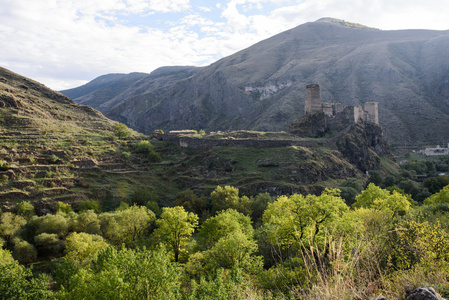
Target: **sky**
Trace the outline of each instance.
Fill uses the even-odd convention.
[[[161,66],[188,65],[205,66],[285,30],[326,17],[332,17],[385,30],[416,29],[449,30],[449,0],[232,0],[209,1],[205,0],[0,0],[0,66],[40,82],[53,89],[60,90],[79,86],[101,75],[111,73],[150,72]]]

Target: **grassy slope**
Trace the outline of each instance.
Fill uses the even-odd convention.
[[[84,199],[92,198],[101,201],[104,209],[113,209],[122,199],[126,201],[137,187],[146,187],[153,191],[162,205],[170,205],[178,192],[189,188],[199,193],[209,194],[217,185],[231,185],[240,188],[242,193],[249,195],[267,191],[272,194],[319,193],[326,187],[335,186],[348,177],[364,177],[361,173],[345,160],[338,151],[325,148],[306,148],[298,147],[276,148],[215,148],[204,150],[184,149],[165,142],[151,141],[162,156],[162,162],[150,163],[145,155],[134,151],[135,146],[140,140],[149,138],[136,134],[124,140],[118,140],[113,136],[112,127],[113,122],[89,107],[80,105],[34,81],[24,78],[5,69],[0,69],[0,159],[4,170],[0,171],[0,201],[2,210],[12,210],[18,201],[30,200],[41,213],[52,209],[57,200],[76,205]],[[132,154],[128,159],[121,159],[124,152]]]

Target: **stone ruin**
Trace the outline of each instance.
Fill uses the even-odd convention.
[[[371,122],[379,125],[378,110],[378,102],[366,102],[363,108],[360,106],[346,106],[339,103],[322,103],[319,84],[311,84],[306,86],[305,97],[305,115],[309,115],[321,113],[329,117],[343,119],[350,123],[356,123],[360,121],[367,122]]]

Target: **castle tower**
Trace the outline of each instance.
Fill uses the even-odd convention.
[[[305,97],[305,114],[313,114],[318,113],[322,111],[321,97],[320,92],[320,88],[319,84],[311,84],[306,86]]]
[[[367,114],[368,115],[368,119],[367,121],[377,124],[379,124],[378,109],[378,102],[366,102],[364,105],[364,110]]]

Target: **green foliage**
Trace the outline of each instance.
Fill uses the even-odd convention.
[[[447,185],[437,193],[424,200],[424,204],[446,203],[449,203],[449,185]]]
[[[128,247],[135,247],[139,245],[145,233],[147,233],[155,219],[155,216],[153,212],[142,206],[133,206],[125,210],[106,213],[101,214],[99,217],[100,221],[101,231],[109,243],[116,246],[120,246],[123,244]]]
[[[141,140],[135,147],[135,151],[141,153],[147,153],[154,149],[153,145],[147,140]]]
[[[34,299],[50,299],[53,294],[49,288],[49,279],[46,275],[33,276],[31,270],[15,262],[4,264],[0,263],[0,300],[11,300]]]
[[[199,132],[200,135],[205,135],[206,133],[204,129],[201,129]]]
[[[146,187],[140,187],[136,189],[135,189],[129,198],[131,204],[139,205],[140,206],[144,206],[149,202],[156,202],[157,204],[157,197],[155,193],[150,188]]]
[[[100,235],[94,235],[86,233],[77,233],[75,232],[68,235],[65,241],[66,255],[67,259],[72,259],[76,260],[80,262],[84,265],[89,262],[97,256],[98,252],[105,249],[109,247],[109,246]]]
[[[263,216],[263,220],[265,225],[271,224],[269,237],[273,245],[277,244],[284,248],[288,248],[295,245],[299,247],[299,242],[303,243],[310,240],[314,240],[318,234],[323,232],[322,229],[330,227],[340,219],[344,212],[349,209],[339,194],[339,190],[327,190],[319,196],[311,195],[304,196],[296,194],[289,197],[285,196],[281,196],[273,203],[269,205]]]
[[[163,209],[160,219],[156,220],[157,228],[154,233],[159,240],[169,247],[174,253],[176,263],[179,259],[179,254],[183,251],[185,246],[188,242],[195,228],[198,224],[198,216],[195,214],[190,212],[186,212],[183,207],[179,206],[171,208],[167,207]]]
[[[200,222],[205,220],[209,216],[209,212],[210,208],[209,206],[208,199],[204,195],[198,196],[192,191],[188,189],[177,194],[174,202],[174,206],[183,206],[186,211],[195,213],[199,216]]]
[[[157,162],[161,161],[161,157],[160,154],[153,149],[151,149],[148,153],[147,157],[150,162]]]
[[[26,223],[26,219],[21,216],[15,215],[11,213],[7,212],[0,214],[0,237],[4,238],[7,243],[10,243],[12,238],[13,238],[20,228],[21,229]]]
[[[64,213],[68,213],[73,211],[73,210],[70,204],[59,201],[58,201],[55,207],[56,211],[57,212]]]
[[[86,199],[86,200],[80,203],[78,207],[78,211],[81,212],[89,210],[93,210],[95,213],[99,213],[101,212],[100,205],[99,201],[91,199]]]
[[[18,215],[22,216],[27,219],[31,218],[35,213],[33,205],[27,201],[22,201],[16,205],[15,213]]]
[[[38,249],[40,257],[41,256],[45,256],[43,257],[52,256],[57,256],[61,255],[64,248],[64,241],[60,239],[58,235],[54,233],[46,233],[44,232],[34,237],[34,243]]]
[[[438,262],[444,261],[445,263],[449,263],[449,233],[441,228],[438,223],[432,224],[425,222],[419,223],[413,220],[409,220],[401,223],[399,227],[395,231],[396,236],[393,253],[397,264],[400,267],[408,269],[417,264],[433,267]]]
[[[202,225],[199,231],[200,241],[200,245],[205,249],[209,249],[213,247],[220,239],[237,234],[237,233],[241,232],[249,238],[253,238],[254,230],[252,226],[250,217],[243,214],[233,209],[229,209],[224,211],[220,211],[217,215],[206,220]]]
[[[9,169],[10,168],[9,164],[6,161],[0,160],[0,171],[5,171]]]
[[[129,137],[133,134],[132,130],[129,129],[125,124],[121,123],[116,123],[112,126],[114,134],[119,138],[122,139]]]
[[[356,197],[356,201],[353,205],[354,208],[364,207],[369,208],[373,208],[387,212],[391,215],[398,213],[405,213],[409,211],[411,204],[407,197],[403,195],[396,191],[393,191],[393,193],[385,189],[380,188],[372,183],[370,183],[366,189],[362,193]]]
[[[224,235],[226,236],[220,238],[211,249],[204,252],[205,259],[209,268],[215,269],[220,268],[231,269],[236,267],[241,268],[248,274],[255,274],[262,270],[262,257],[252,255],[257,251],[258,247],[256,241],[249,237],[241,231],[237,231],[232,234]]]
[[[20,241],[15,244],[13,251],[13,254],[14,258],[20,262],[22,264],[27,264],[31,263],[35,261],[37,257],[37,252],[35,247],[31,244],[26,241]]]
[[[180,267],[171,262],[166,252],[161,249],[152,251],[144,250],[130,250],[125,248],[119,251],[111,247],[99,252],[97,258],[93,263],[92,269],[81,269],[78,273],[71,277],[69,288],[61,292],[59,296],[60,299],[131,299],[180,299],[181,273]]]
[[[245,196],[239,198],[239,189],[234,187],[228,186],[223,187],[219,186],[211,193],[211,195],[213,210],[216,212],[230,208],[234,209],[244,214],[249,215],[251,214],[251,203],[249,198]]]
[[[122,159],[126,160],[130,160],[132,156],[130,152],[126,151],[125,151],[121,153],[120,156]]]

